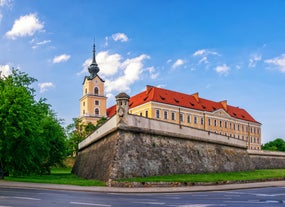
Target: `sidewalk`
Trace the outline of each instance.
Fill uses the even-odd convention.
[[[131,188],[109,187],[103,187],[87,186],[89,187],[81,186],[66,185],[54,184],[28,183],[24,182],[13,182],[0,180],[0,188],[4,187],[7,188],[23,188],[42,189],[59,190],[76,191],[95,192],[118,193],[165,193],[186,192],[190,192],[213,191],[235,190],[240,189],[256,188],[269,187],[285,187],[285,181],[280,181],[258,182],[253,183],[233,184],[216,185],[200,186],[175,187],[155,187],[135,188]]]

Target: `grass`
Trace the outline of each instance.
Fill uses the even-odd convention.
[[[198,174],[183,174],[163,176],[156,176],[141,178],[136,178],[117,180],[120,182],[191,182],[195,183],[200,182],[213,182],[236,181],[256,181],[270,179],[285,179],[285,169],[272,169],[268,170],[258,170],[246,172],[236,172],[220,173]],[[39,183],[62,184],[74,185],[83,186],[105,186],[105,183],[103,181],[93,180],[89,180],[80,178],[75,175],[71,174],[71,168],[53,168],[50,175],[36,175],[16,177],[12,176],[5,177],[4,179],[8,181],[28,182]]]
[[[51,170],[51,174],[49,175],[35,175],[16,177],[12,176],[8,176],[3,179],[9,181],[26,182],[39,183],[60,184],[74,185],[81,186],[105,186],[105,182],[96,180],[89,180],[77,177],[76,175],[72,174],[71,173],[71,168],[52,168]]]
[[[246,172],[234,172],[220,173],[198,174],[182,174],[162,176],[154,176],[142,178],[134,178],[118,180],[120,182],[191,182],[195,183],[200,182],[212,182],[235,181],[253,181],[271,179],[285,179],[285,169],[272,169],[268,170],[258,170]]]

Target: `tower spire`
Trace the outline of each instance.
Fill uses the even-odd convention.
[[[93,56],[91,65],[88,67],[88,70],[90,74],[89,78],[92,79],[96,76],[99,71],[100,70],[96,61],[96,56],[95,51],[96,53],[95,48],[95,42],[93,45]]]

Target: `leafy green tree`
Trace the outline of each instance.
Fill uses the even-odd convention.
[[[0,170],[4,173],[10,173],[14,175],[21,175],[47,173],[49,172],[49,168],[54,164],[62,161],[65,150],[65,136],[64,131],[55,115],[51,110],[49,105],[42,98],[38,103],[35,99],[34,90],[31,86],[36,80],[30,77],[26,74],[17,70],[13,70],[11,75],[0,79],[0,165]]]
[[[69,124],[66,128],[67,136],[67,155],[70,156],[76,156],[78,152],[78,144],[91,134],[98,128],[107,121],[107,118],[105,117],[101,117],[97,122],[96,126],[89,122],[88,124],[83,124],[81,120],[82,119],[74,118],[73,119],[73,123]]]
[[[280,151],[285,152],[285,141],[283,139],[279,138],[278,138],[273,141],[271,141],[262,145],[262,149],[265,150],[276,151]]]

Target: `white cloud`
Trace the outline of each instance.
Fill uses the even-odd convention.
[[[181,59],[177,59],[176,61],[172,66],[172,68],[176,68],[184,64],[184,61]]]
[[[31,47],[34,49],[35,49],[39,47],[40,46],[47,44],[51,42],[51,40],[43,40],[43,41],[35,43],[36,44]],[[34,38],[31,42],[32,43],[36,42],[35,41]]]
[[[202,57],[199,61],[198,63],[200,64],[205,63],[203,64],[208,64],[209,62],[207,57],[205,56],[206,57]]]
[[[248,67],[252,68],[256,67],[256,65],[260,60],[261,62],[262,56],[257,54],[256,54],[254,54],[250,57]]]
[[[285,73],[285,54],[282,54],[278,57],[276,57],[271,59],[265,60],[265,63],[272,64],[276,66],[277,66],[278,70],[283,73]]]
[[[0,65],[0,78],[3,78],[8,76],[12,74],[12,70],[9,65],[5,64],[7,65]]]
[[[42,93],[46,91],[50,88],[54,88],[55,87],[53,83],[51,82],[46,82],[42,83],[39,83],[38,85],[40,89],[40,93]]]
[[[128,38],[126,34],[122,33],[115,33],[117,34],[113,34],[112,37],[114,41],[116,41],[127,42],[128,40]]]
[[[109,52],[107,51],[101,51],[103,52],[99,52],[96,56],[96,62],[97,62],[100,69],[100,76],[101,74],[104,78],[106,76],[110,76],[116,73],[117,73],[118,70],[121,64],[120,62],[121,58],[121,55],[116,53],[114,54],[109,54]],[[90,59],[86,59],[82,65],[83,69],[76,75],[80,75],[88,73],[88,68],[89,66],[92,62],[92,58],[88,58]],[[101,69],[102,67],[103,69],[102,71]]]
[[[120,92],[125,91],[125,92],[130,90],[130,85],[139,79],[140,74],[143,72],[143,65],[142,61],[146,59],[149,59],[149,56],[143,54],[139,56],[134,58],[128,59],[123,62],[120,67],[123,71],[123,74],[114,80],[106,80],[106,85],[105,83],[107,93],[114,91]]]
[[[226,64],[222,64],[224,65],[217,66],[215,69],[216,72],[222,75],[225,75],[225,77],[228,73],[230,69]]]
[[[54,63],[56,63],[65,62],[69,60],[71,56],[66,54],[64,54],[54,57],[53,62]]]
[[[199,49],[201,50],[197,50],[197,51],[193,53],[194,58],[196,56],[201,56],[214,55],[219,56],[220,54],[214,51],[213,51],[206,49]]]
[[[0,0],[0,7],[9,6],[11,5],[12,1],[13,0]]]
[[[155,68],[153,66],[151,67],[146,68],[146,71],[148,71],[151,79],[156,79],[158,77],[159,73],[160,72],[156,72]]]
[[[200,56],[205,54],[206,52],[206,50],[204,49],[200,49],[202,50],[196,50],[198,51],[194,52],[193,56]]]
[[[34,35],[37,31],[42,31],[42,30],[44,27],[44,23],[40,22],[36,15],[37,14],[27,14],[29,15],[22,16],[14,22],[12,29],[6,33],[6,36],[11,39],[16,39],[17,37],[30,36]]]

